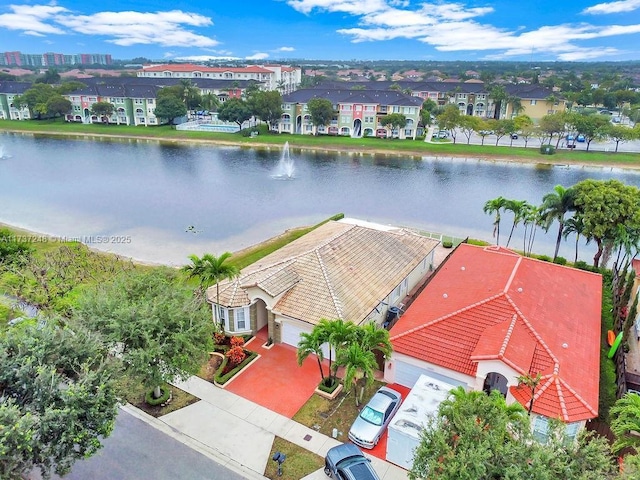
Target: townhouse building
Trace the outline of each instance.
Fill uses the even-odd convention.
[[[202,79],[213,79],[229,81],[245,81],[252,80],[259,83],[262,90],[278,90],[284,94],[291,93],[299,87],[302,79],[302,70],[298,67],[286,66],[273,64],[238,67],[212,67],[190,64],[145,65],[137,74],[138,77],[157,78]]]
[[[0,81],[0,119],[7,120],[23,120],[30,119],[30,113],[28,108],[22,108],[14,104],[14,97],[21,95],[33,85],[29,82],[5,81]]]
[[[283,114],[277,128],[280,133],[305,134],[321,134],[342,135],[356,137],[379,136],[391,136],[403,139],[409,138],[416,139],[422,99],[393,90],[368,90],[324,89],[314,88],[299,90],[291,94],[283,96]],[[331,100],[335,114],[329,125],[318,126],[313,124],[307,103],[314,98]],[[382,117],[392,113],[404,114],[407,121],[403,128],[390,131],[381,122]]]

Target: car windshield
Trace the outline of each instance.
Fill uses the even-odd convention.
[[[383,416],[382,412],[377,411],[368,406],[366,406],[360,414],[360,417],[368,422],[378,426],[382,425],[383,421]]]

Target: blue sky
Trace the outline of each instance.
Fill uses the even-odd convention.
[[[282,59],[349,60],[534,60],[541,61],[640,60],[640,0],[595,1],[575,0],[467,0],[456,1],[374,0],[241,0],[235,3],[216,0],[111,0],[107,1],[63,0],[48,3],[35,0],[9,0],[0,5],[0,51],[20,50],[24,53],[108,53],[118,60],[142,56],[156,60],[204,60],[210,58],[231,58],[276,61]]]

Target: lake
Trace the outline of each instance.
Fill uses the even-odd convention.
[[[146,261],[179,265],[187,262],[187,254],[218,253],[244,248],[294,227],[313,224],[340,212],[350,217],[387,224],[400,225],[462,237],[471,237],[492,241],[493,217],[482,212],[484,202],[499,195],[536,204],[559,183],[568,187],[585,178],[605,179],[614,178],[640,187],[640,172],[609,168],[528,165],[465,159],[315,152],[290,150],[294,171],[292,179],[275,178],[283,150],[201,145],[180,145],[149,140],[99,140],[88,138],[75,139],[3,133],[0,138],[0,222],[60,237],[81,239],[91,246]],[[553,226],[547,235],[538,234],[533,251],[552,254],[558,226]],[[511,214],[505,213],[501,225],[501,244],[505,243],[511,224]],[[515,232],[512,247],[522,248],[522,225]],[[573,241],[561,247],[561,255],[573,259]],[[585,259],[592,257],[595,250],[591,245],[583,249]]]

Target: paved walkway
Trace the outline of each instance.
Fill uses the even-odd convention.
[[[283,438],[323,457],[330,448],[342,443],[235,394],[217,387],[198,377],[192,377],[184,382],[176,382],[175,386],[192,394],[202,400],[156,419],[133,407],[126,406],[127,411],[133,414],[188,445],[249,479],[264,479],[263,473],[268,461],[272,444],[276,435]],[[376,471],[382,480],[407,480],[407,472],[399,467],[368,455]],[[327,478],[321,469],[304,478],[305,480],[322,479]]]

